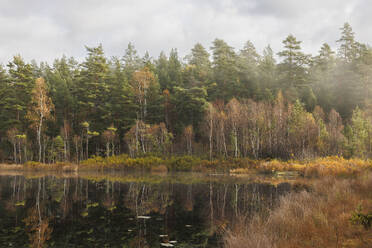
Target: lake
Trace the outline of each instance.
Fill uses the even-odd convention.
[[[250,216],[274,207],[280,196],[292,190],[294,186],[286,180],[270,178],[256,175],[237,177],[225,175],[210,175],[194,173],[159,174],[142,173],[138,174],[119,172],[106,173],[58,174],[52,175],[15,173],[0,176],[0,247],[175,247],[222,247],[221,234],[241,216]]]

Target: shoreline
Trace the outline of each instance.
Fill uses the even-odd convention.
[[[329,175],[356,175],[366,171],[372,171],[372,160],[352,159],[345,159],[341,157],[325,157],[302,161],[296,160],[281,161],[276,159],[270,160],[252,160],[248,158],[230,158],[219,160],[205,160],[195,157],[187,156],[166,158],[154,157],[129,158],[126,154],[104,158],[100,157],[93,157],[78,164],[61,162],[53,164],[45,164],[37,162],[28,162],[24,164],[0,164],[0,171],[21,171],[64,172],[78,172],[89,171],[93,172],[116,171],[138,171],[159,173],[178,172],[190,172],[219,173],[235,175],[266,174],[281,176],[319,177]]]

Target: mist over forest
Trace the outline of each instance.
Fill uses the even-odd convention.
[[[134,44],[129,43],[127,49],[116,57],[106,58],[103,46],[86,47],[86,59],[80,63],[72,57],[57,58],[52,64],[45,63],[27,62],[19,54],[0,69],[0,161],[22,163],[31,160],[48,163],[83,160],[93,156],[110,156],[126,153],[133,157],[149,154],[166,157],[173,155],[194,155],[210,159],[232,157],[300,159],[334,155],[348,157],[370,158],[372,154],[372,49],[369,45],[358,42],[350,25],[346,22],[340,29],[340,35],[334,50],[325,42],[316,54],[305,54],[301,48],[302,42],[291,34],[284,38],[282,50],[274,51],[268,46],[261,52],[248,40],[240,51],[220,39],[215,39],[208,48],[197,43],[186,57],[180,58],[175,47],[169,54],[161,53],[155,58],[146,53],[142,58],[138,55]]]

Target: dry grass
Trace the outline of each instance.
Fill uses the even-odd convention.
[[[156,157],[130,158],[125,154],[106,158],[98,157],[93,157],[87,160],[81,162],[78,167],[76,164],[62,162],[53,164],[46,164],[30,161],[22,165],[4,164],[0,164],[0,170],[34,170],[59,171],[96,170],[100,171],[106,169],[123,169],[146,170],[155,172],[184,171],[192,171],[205,172],[218,171],[229,172],[236,175],[241,174],[274,173],[280,176],[292,176],[303,175],[306,177],[311,177],[333,175],[356,175],[367,170],[372,170],[372,161],[359,159],[345,159],[341,157],[331,157],[319,158],[307,161],[294,161],[296,160],[284,161],[275,160],[267,161],[256,161],[245,158],[209,161],[194,157],[188,156],[167,158],[167,159]]]
[[[316,176],[339,175],[346,175],[357,174],[366,170],[372,170],[372,160],[352,159],[345,159],[341,157],[334,156],[330,157],[318,158],[313,160],[307,161],[297,161],[291,160],[286,162],[275,160],[260,163],[257,168],[259,171],[266,172],[289,171],[295,171],[299,172],[305,176]]]
[[[168,169],[166,165],[157,165],[159,166],[154,166],[151,168],[151,172],[156,173],[167,173],[168,171]]]
[[[363,208],[363,212],[368,213],[372,213],[372,174],[368,174],[354,179],[343,179],[327,178],[313,182],[311,192],[304,191],[297,193],[291,193],[281,198],[279,204],[276,209],[272,210],[267,217],[257,216],[249,221],[242,221],[225,234],[224,238],[226,247],[233,248],[240,248],[244,247],[251,248],[272,248],[323,247],[372,247],[372,231],[364,229],[361,225],[355,225],[350,222],[351,217],[360,204]]]
[[[78,170],[78,166],[74,164],[67,163],[63,163],[45,164],[37,162],[31,161],[28,162],[24,164],[0,164],[0,171],[55,171],[70,172],[74,172]]]
[[[65,172],[77,172],[78,170],[78,166],[73,164],[69,164],[71,165],[66,165],[62,166],[62,171]]]
[[[17,164],[0,164],[0,170],[21,170],[23,169],[23,165]]]

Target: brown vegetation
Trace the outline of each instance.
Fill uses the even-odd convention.
[[[266,173],[276,173],[286,171],[297,172],[302,175],[306,177],[314,177],[332,175],[354,175],[364,171],[372,169],[372,161],[368,160],[358,159],[345,159],[341,157],[334,156],[330,157],[319,158],[311,160],[299,161],[297,160],[281,161],[275,159],[270,161],[258,161],[250,166],[246,167],[242,166],[230,170],[230,174],[248,174],[252,173],[252,167],[259,172]]]
[[[352,217],[356,215],[357,208],[362,207],[362,213],[372,213],[372,174],[368,174],[354,179],[338,179],[329,177],[315,181],[309,191],[294,192],[282,197],[277,207],[266,214],[257,215],[253,219],[241,221],[230,230],[225,233],[224,239],[226,247],[233,248],[240,248],[244,247],[253,248],[279,248],[283,247],[287,248],[304,247],[372,247],[372,232],[356,221],[352,221]]]
[[[98,170],[112,169],[117,170],[124,170],[128,169],[133,170],[162,171],[162,172],[175,171],[214,172],[212,171],[228,172],[231,174],[255,174],[260,173],[278,175],[284,172],[293,175],[308,177],[317,177],[331,175],[356,175],[362,172],[372,170],[372,161],[359,159],[346,159],[335,156],[302,161],[295,160],[283,161],[275,160],[267,161],[253,160],[246,158],[232,158],[216,160],[211,161],[191,156],[177,156],[165,158],[154,156],[149,156],[136,158],[132,158],[125,154],[116,156],[104,157],[95,156],[78,164],[60,162],[53,164],[47,164],[30,161],[22,165],[16,165],[0,164],[0,170],[42,170],[49,171],[53,170],[57,171]]]

